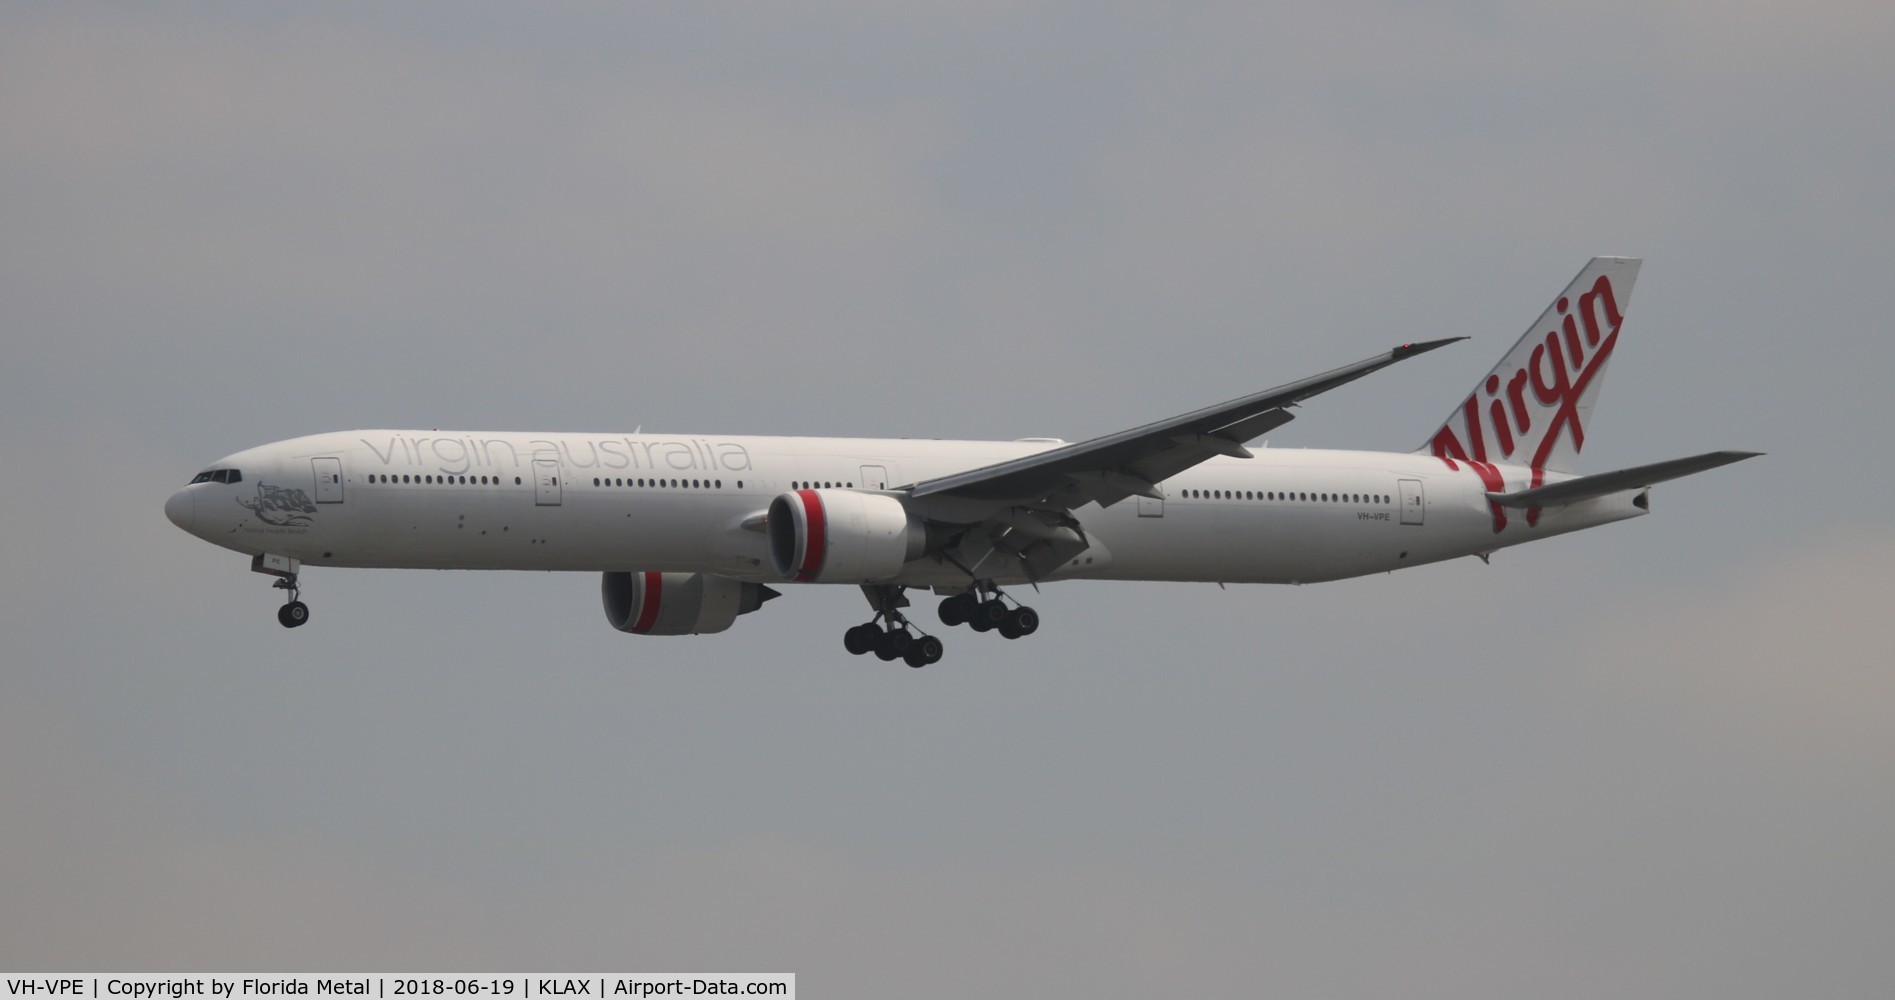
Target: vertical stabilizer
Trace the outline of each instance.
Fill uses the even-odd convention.
[[[1603,381],[1603,371],[1614,350],[1641,261],[1634,258],[1600,257],[1592,259],[1496,366],[1456,408],[1420,451],[1438,456],[1453,466],[1464,462],[1498,483],[1497,464],[1533,468],[1532,485],[1539,486],[1544,471],[1573,472],[1585,443],[1586,427]]]

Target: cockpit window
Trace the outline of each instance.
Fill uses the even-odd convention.
[[[209,482],[222,483],[239,483],[243,481],[241,471],[237,469],[218,469],[202,471],[191,480],[189,484],[196,484]]]

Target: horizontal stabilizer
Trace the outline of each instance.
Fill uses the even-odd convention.
[[[1760,455],[1756,452],[1722,451],[1572,479],[1540,487],[1507,494],[1489,493],[1487,499],[1503,507],[1520,509],[1557,507],[1651,485],[1704,471]]]

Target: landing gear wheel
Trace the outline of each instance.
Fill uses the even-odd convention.
[[[845,650],[854,655],[862,655],[873,651],[882,634],[882,630],[873,623],[866,623],[850,628],[845,633],[844,640]]]
[[[1017,639],[1033,633],[1039,626],[1038,614],[1031,608],[1023,605],[1010,611],[999,628],[1002,635],[1008,639]]]
[[[1009,612],[1004,602],[998,598],[993,598],[978,604],[969,620],[969,624],[976,632],[985,632],[1001,626],[1007,619]]]
[[[923,636],[912,643],[903,658],[910,668],[920,668],[939,661],[942,657],[944,650],[943,645],[938,638],[931,636]]]
[[[946,598],[939,604],[938,615],[943,624],[952,627],[967,623],[973,618],[978,605],[978,599],[971,591]]]
[[[914,642],[914,637],[904,629],[896,628],[883,633],[878,637],[875,653],[881,660],[890,661],[901,657],[908,652]]]
[[[287,628],[299,627],[307,622],[309,613],[306,604],[300,601],[293,601],[282,606],[277,615],[280,624]]]

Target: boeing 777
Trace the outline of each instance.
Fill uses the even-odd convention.
[[[291,628],[308,621],[298,582],[305,566],[585,571],[601,573],[605,617],[616,630],[645,636],[720,633],[792,584],[859,585],[874,614],[844,634],[846,650],[921,667],[941,659],[943,644],[906,614],[909,590],[933,590],[941,623],[1018,639],[1039,628],[1039,616],[1002,588],[1072,579],[1311,584],[1489,553],[1493,550],[1646,514],[1652,485],[1754,456],[1729,450],[1584,476],[1575,471],[1604,371],[1616,348],[1640,261],[1605,256],[1591,261],[1419,448],[1408,453],[1250,448],[1246,444],[1293,419],[1292,408],[1375,371],[1466,337],[1414,343],[1302,380],[1076,444],[1036,437],[1012,442],[698,435],[354,431],[310,435],[242,451],[211,464],[165,502],[166,516],[189,534],[247,555],[286,595],[278,621]]]

